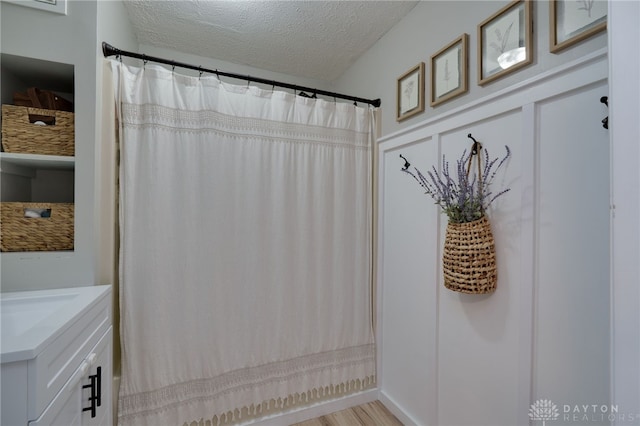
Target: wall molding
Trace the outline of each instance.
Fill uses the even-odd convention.
[[[519,424],[529,424],[528,413],[534,391],[535,344],[537,263],[537,220],[539,209],[537,194],[539,179],[539,140],[538,127],[540,105],[582,90],[586,90],[607,81],[609,74],[607,49],[602,49],[490,95],[434,117],[429,118],[378,140],[378,234],[379,238],[377,282],[378,310],[383,307],[384,289],[385,243],[384,238],[385,216],[385,172],[387,153],[390,161],[398,161],[399,169],[401,160],[396,158],[399,150],[423,143],[436,144],[439,159],[443,153],[442,138],[448,134],[463,129],[473,132],[473,126],[515,112],[519,113],[522,119],[521,150],[521,200],[520,257],[521,267],[518,278],[520,292],[517,304],[518,332],[517,354],[518,360],[517,419]],[[427,302],[434,304],[436,334],[434,359],[425,359],[425,368],[435,368],[434,382],[425,385],[429,396],[434,385],[436,398],[424,400],[429,409],[428,419],[419,419],[428,424],[438,424],[440,419],[438,413],[440,386],[438,382],[438,339],[440,327],[438,323],[442,281],[438,264],[435,269],[437,287],[435,300]],[[408,424],[424,424],[411,417],[412,408],[395,399],[385,387],[385,372],[380,367],[378,378],[381,401],[402,421]],[[376,332],[379,366],[384,355],[383,327],[380,322]],[[440,256],[443,227],[438,213],[438,256]],[[430,329],[433,324],[424,324],[422,328]],[[593,99],[594,104],[599,103],[599,99]]]
[[[379,393],[379,399],[388,410],[393,414],[405,425],[417,425],[420,423],[404,411],[402,407],[394,400],[388,396],[385,392],[381,391]]]
[[[484,106],[500,101],[500,100],[516,93],[539,86],[563,75],[572,74],[573,71],[586,67],[591,64],[600,64],[601,68],[604,60],[605,75],[604,76],[605,80],[608,75],[607,69],[608,65],[607,59],[608,55],[608,48],[603,48],[570,62],[564,64],[533,77],[518,83],[484,97],[441,114],[424,120],[406,128],[382,137],[378,141],[379,145],[401,137],[427,127],[432,126],[451,118],[456,118],[461,114],[473,110],[477,110]],[[568,90],[563,92],[570,91],[573,85],[569,82]],[[528,101],[540,101],[541,99],[533,99],[529,98]],[[553,93],[546,95],[546,97],[552,97]],[[579,86],[584,85],[577,81]],[[597,81],[591,81],[592,84]]]
[[[536,159],[536,161],[522,161],[520,166],[522,173],[522,183],[521,206],[532,205],[533,209],[521,209],[520,243],[521,257],[521,265],[519,313],[519,330],[518,357],[520,366],[529,366],[529,368],[520,368],[518,380],[518,412],[522,417],[522,421],[527,421],[527,415],[532,399],[534,383],[534,358],[533,354],[535,314],[534,304],[537,299],[535,295],[535,284],[537,280],[537,260],[536,219],[539,207],[536,199],[537,177],[536,169],[538,156],[536,152],[538,144],[537,125],[537,109],[535,104],[530,103],[523,106],[522,113],[522,159]]]

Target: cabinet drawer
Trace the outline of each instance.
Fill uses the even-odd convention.
[[[72,323],[67,328],[54,343],[45,348],[37,357],[29,361],[27,375],[28,387],[34,391],[30,396],[28,404],[28,419],[35,419],[39,416],[73,374],[111,325],[111,316],[110,293],[106,293],[93,307]]]

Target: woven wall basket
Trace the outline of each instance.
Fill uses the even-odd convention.
[[[0,207],[0,217],[2,225],[0,229],[0,251],[5,252],[47,251],[74,250],[74,203],[39,203],[1,202]],[[50,218],[25,218],[25,209],[50,209]]]
[[[467,223],[448,223],[443,252],[443,261],[444,283],[445,287],[451,290],[463,293],[478,294],[492,293],[496,289],[497,279],[497,272],[494,240],[488,219],[484,215],[481,219]]]
[[[69,156],[74,156],[75,150],[74,113],[9,105],[2,105],[2,146],[5,152],[12,153]],[[47,121],[54,122],[49,125],[39,125],[32,123],[32,120]]]

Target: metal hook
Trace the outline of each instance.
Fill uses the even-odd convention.
[[[172,65],[172,73],[175,73],[175,70],[176,66],[174,65]]]
[[[601,120],[602,126],[606,129],[610,128],[609,127],[608,120],[609,117],[608,116]],[[600,102],[604,104],[608,107],[608,97],[606,96],[604,96],[600,98]]]
[[[471,154],[474,155],[478,154],[478,151],[483,148],[482,147],[481,143],[476,140],[472,135],[470,132],[467,137],[473,140],[474,143],[472,147]]]
[[[251,80],[250,77],[250,75],[247,75],[247,89],[249,88]]]
[[[204,72],[201,68],[201,66],[198,67],[199,71],[199,80],[200,80]]]
[[[403,159],[405,162],[405,163],[402,170],[405,171],[410,167],[410,164],[406,158],[401,154],[398,156]]]

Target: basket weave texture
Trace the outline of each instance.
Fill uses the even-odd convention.
[[[451,290],[463,293],[478,294],[491,293],[495,291],[497,283],[497,272],[494,240],[488,219],[484,215],[482,218],[472,222],[464,223],[449,223],[447,227],[443,253],[443,261],[444,283],[445,287]]]
[[[42,109],[9,105],[2,105],[2,146],[5,152],[14,153],[66,156],[74,156],[74,113],[55,110]],[[30,123],[29,115],[44,117],[55,117],[55,124],[49,125],[41,125]]]
[[[2,252],[47,251],[74,250],[74,203],[39,203],[1,202],[0,207],[0,248]],[[25,218],[25,209],[51,209],[51,215],[47,218]]]

